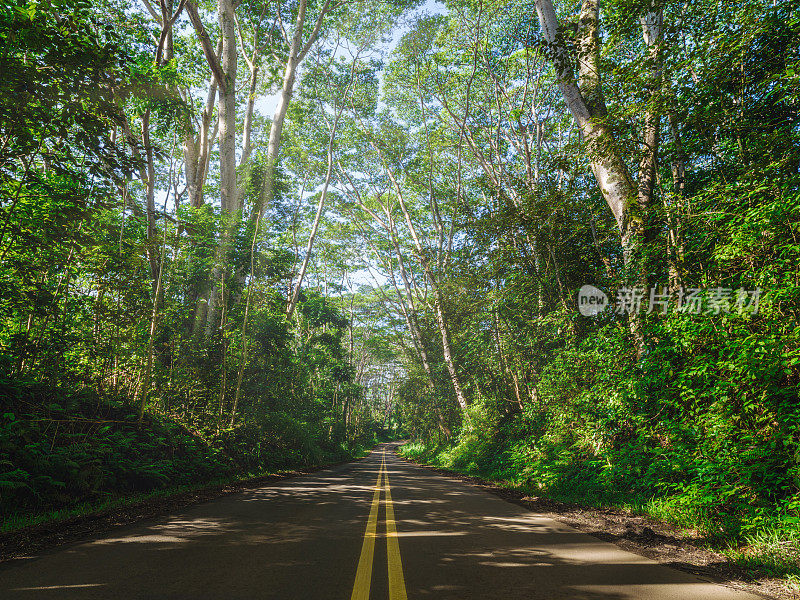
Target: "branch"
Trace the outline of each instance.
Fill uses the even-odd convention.
[[[161,18],[158,14],[154,9],[148,0],[143,0],[143,3],[150,14],[156,22],[160,24],[162,23]]]
[[[186,9],[200,41],[205,57],[222,93],[226,93],[227,89],[227,82],[221,67],[218,57],[214,51],[210,38],[200,18],[197,7],[193,1],[186,0]]]
[[[238,37],[240,48],[242,55],[252,73],[254,67],[253,63],[247,55],[244,42],[244,38],[242,29],[238,15],[234,14],[234,18],[236,26],[238,33]],[[253,56],[255,61],[256,55],[256,51],[254,48],[254,52]]]
[[[284,40],[287,45],[291,45],[286,31],[284,26],[280,8],[280,3],[278,3],[276,13],[277,21]]]
[[[329,10],[330,4],[330,0],[327,0],[323,6],[308,40],[300,52],[298,56],[299,61],[302,61],[316,40],[320,32],[323,20]]]
[[[168,35],[177,19],[184,8],[186,0],[181,0],[177,9],[171,18],[166,10],[166,6],[163,0],[161,0],[161,4],[163,13],[162,28],[156,51],[156,64],[160,64],[165,43]]]

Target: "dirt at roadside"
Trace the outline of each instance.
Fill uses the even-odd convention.
[[[542,515],[559,521],[602,540],[613,543],[628,551],[655,560],[664,565],[693,574],[716,583],[776,600],[800,600],[800,594],[787,589],[781,579],[752,575],[725,556],[704,548],[702,536],[685,531],[658,520],[613,509],[599,509],[537,497],[529,496],[518,490],[510,489],[494,482],[417,462],[403,459],[416,465],[464,482]]]

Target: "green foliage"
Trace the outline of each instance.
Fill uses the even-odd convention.
[[[258,230],[248,213],[265,183],[266,156],[257,152],[237,173],[245,214],[230,215],[214,206],[217,150],[211,142],[206,203],[186,202],[182,190],[186,175],[176,158],[202,117],[192,94],[201,83],[196,48],[176,29],[168,42],[186,51],[170,62],[154,61],[149,46],[153,25],[133,9],[110,2],[62,1],[3,3],[0,10],[0,233],[0,415],[0,512],[33,515],[51,510],[67,511],[117,498],[269,469],[339,461],[359,453],[378,433],[344,338],[352,322],[344,317],[339,303],[316,289],[304,291],[294,321],[287,322],[285,291],[294,273],[293,237],[298,220],[292,174],[278,166],[274,199]],[[375,64],[368,64],[359,75],[366,112],[376,91]],[[257,117],[252,131],[255,139],[269,123]],[[272,79],[281,72],[266,65]]]
[[[234,465],[231,459],[173,421],[161,418],[149,418],[139,425],[136,412],[119,399],[109,400],[87,390],[77,390],[4,380],[0,385],[2,418],[0,422],[0,487],[3,491],[0,510],[3,514],[37,512],[112,497],[207,480],[234,473]]]

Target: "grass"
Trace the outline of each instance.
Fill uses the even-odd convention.
[[[742,567],[750,571],[763,571],[774,577],[785,578],[797,588],[800,581],[800,534],[796,531],[788,530],[784,527],[774,526],[759,531],[747,537],[746,545],[736,547],[732,546],[725,550],[726,554]]]

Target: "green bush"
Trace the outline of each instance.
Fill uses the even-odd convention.
[[[94,392],[0,381],[0,470],[0,510],[3,514],[42,511],[113,496],[148,491],[206,480],[234,473],[234,464],[222,453],[215,450],[174,422],[149,416],[139,426],[137,413],[120,401],[102,398]]]

